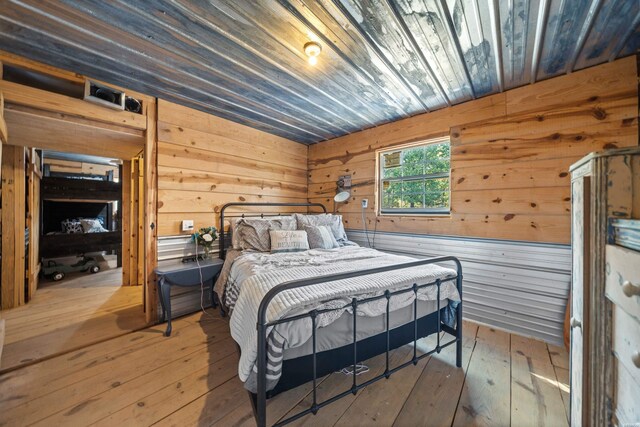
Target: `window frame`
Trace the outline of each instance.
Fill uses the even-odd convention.
[[[451,200],[452,196],[451,179],[451,143],[450,136],[446,135],[441,137],[418,141],[406,144],[376,150],[376,182],[375,186],[377,209],[377,214],[381,216],[392,216],[396,215],[407,216],[413,216],[448,217],[451,213]],[[448,194],[449,192],[448,205],[446,208],[389,208],[383,209],[383,200],[384,192],[382,187],[384,178],[384,165],[381,157],[386,153],[405,150],[417,147],[438,144],[449,143],[449,171],[436,174],[426,174],[414,177],[425,179],[437,179],[448,178]],[[403,182],[403,179],[395,179],[399,182]]]

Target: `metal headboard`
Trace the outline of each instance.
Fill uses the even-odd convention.
[[[220,212],[219,245],[219,255],[223,260],[226,256],[227,242],[226,234],[232,234],[230,233],[225,233],[224,226],[225,217],[228,218],[244,218],[257,217],[262,218],[266,217],[287,216],[292,214],[290,213],[244,213],[225,215],[225,211],[229,208],[236,207],[256,206],[263,207],[316,207],[321,208],[324,213],[328,213],[326,207],[320,203],[254,203],[232,202],[224,205]]]

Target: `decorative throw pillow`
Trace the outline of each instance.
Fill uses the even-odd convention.
[[[328,226],[331,230],[337,242],[342,246],[348,240],[347,237],[342,220],[342,215],[328,214],[316,214],[310,215],[294,214],[297,224],[297,229],[302,230],[304,226]]]
[[[239,250],[255,250],[263,252],[268,252],[271,248],[271,244],[269,230],[296,230],[296,220],[290,215],[285,217],[261,218],[242,218],[237,220],[233,229],[232,240],[233,248]]]
[[[99,219],[82,219],[80,220],[82,228],[85,233],[99,233],[108,231],[102,225]]]
[[[61,222],[63,232],[67,233],[68,234],[80,234],[84,232],[82,226],[80,219],[65,219],[65,220]]]
[[[309,249],[309,244],[306,231],[298,230],[294,230],[290,231],[286,230],[270,230],[271,248],[271,253],[304,251]]]
[[[310,249],[331,249],[340,247],[331,230],[328,226],[303,226],[304,231],[306,231],[308,239]]]

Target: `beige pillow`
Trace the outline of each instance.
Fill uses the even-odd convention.
[[[304,251],[309,249],[309,245],[306,231],[300,230],[274,230],[270,231],[271,247],[271,253]]]
[[[254,250],[264,252],[268,252],[271,247],[269,232],[271,230],[296,230],[296,220],[291,216],[285,216],[283,217],[261,218],[241,218],[237,220],[233,228],[232,237],[232,247],[237,250]]]

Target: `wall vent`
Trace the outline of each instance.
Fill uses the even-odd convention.
[[[118,110],[125,110],[125,99],[126,97],[124,92],[101,84],[99,84],[87,79],[85,83],[84,100],[95,103],[100,105]]]

